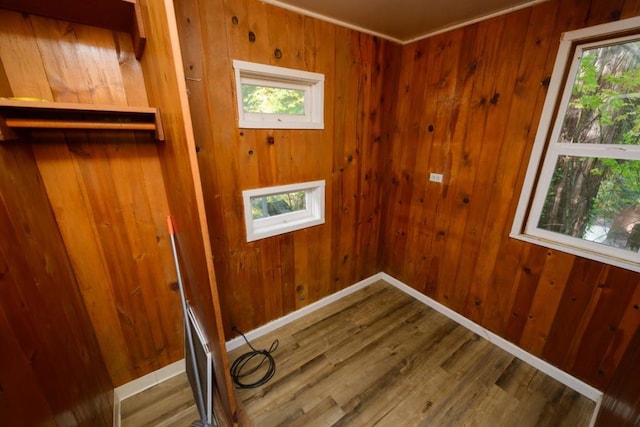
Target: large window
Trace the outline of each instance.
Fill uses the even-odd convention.
[[[248,190],[243,191],[246,230],[248,242],[324,223],[325,219],[324,209],[325,199],[325,180]]]
[[[305,71],[234,60],[233,65],[235,70],[239,125],[242,128],[324,129],[323,119],[324,75]]]
[[[515,221],[512,236],[640,272],[640,132],[640,19],[633,19],[565,33],[559,51]]]

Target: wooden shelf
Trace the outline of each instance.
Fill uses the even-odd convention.
[[[156,140],[165,141],[159,109],[147,107],[112,106],[88,104],[24,101],[0,99],[0,141],[18,138],[14,130],[21,129],[59,129],[110,130],[153,131]]]
[[[4,0],[0,0],[0,8],[30,14],[104,28],[131,33],[136,58],[141,59],[145,47],[146,39],[140,7],[137,0]]]

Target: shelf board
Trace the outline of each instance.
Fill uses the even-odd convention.
[[[131,33],[136,58],[140,59],[144,49],[146,38],[139,3],[135,0],[9,0],[0,0],[0,8],[30,14],[82,24]]]
[[[158,109],[149,107],[139,107],[49,102],[24,101],[0,99],[0,140],[17,139],[16,129],[57,129],[112,130],[153,131],[157,140],[164,141],[164,135],[160,115]]]

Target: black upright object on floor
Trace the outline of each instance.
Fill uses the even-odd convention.
[[[206,408],[202,392],[202,387],[199,374],[197,374],[198,370],[198,366],[192,331],[192,326],[189,317],[183,283],[181,276],[179,261],[178,257],[172,218],[168,215],[167,220],[167,224],[170,237],[179,288],[184,320],[186,344],[185,354],[186,364],[191,363],[193,369],[196,373],[194,376],[196,384],[196,390],[193,391],[197,401],[196,401],[201,419],[193,422],[191,426],[202,427],[213,427],[206,414]]]

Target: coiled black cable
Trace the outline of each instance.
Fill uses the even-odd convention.
[[[271,353],[275,351],[278,347],[279,343],[277,339],[273,342],[269,350],[258,350],[254,348],[244,334],[235,327],[231,329],[239,333],[244,339],[252,351],[240,355],[232,364],[230,370],[231,376],[236,388],[255,388],[265,384],[273,377],[276,371],[276,363]],[[242,382],[243,378],[250,376],[256,373],[266,362],[267,364],[265,375],[256,381],[248,383]],[[249,369],[247,372],[243,372],[246,366],[256,357],[263,357],[254,367]]]

